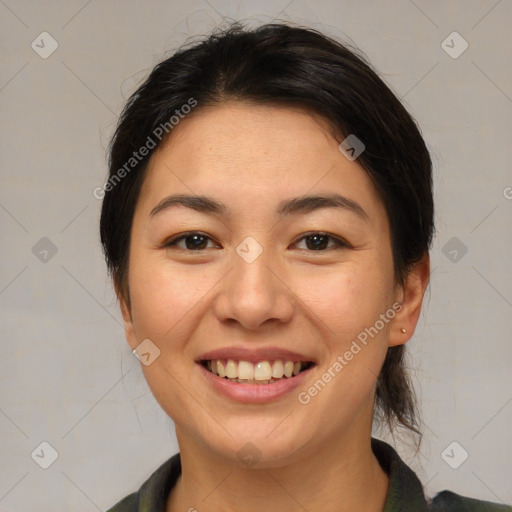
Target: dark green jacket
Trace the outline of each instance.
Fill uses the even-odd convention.
[[[389,476],[389,488],[383,512],[512,512],[512,507],[464,497],[449,491],[439,492],[433,500],[427,500],[424,495],[423,488],[417,476],[401,459],[395,450],[389,445],[377,439],[372,439],[372,449],[382,467]],[[128,495],[107,512],[165,512],[168,495],[182,472],[179,452],[163,463],[135,493]]]

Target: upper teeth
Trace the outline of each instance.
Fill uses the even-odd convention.
[[[219,359],[207,361],[207,367],[212,373],[217,374],[221,377],[226,377],[232,379],[255,380],[266,381],[273,378],[278,379],[284,377],[290,377],[299,373],[306,363],[301,362],[285,361],[277,360],[272,363],[267,360],[261,361],[254,364],[250,362],[241,360],[237,361],[230,359],[227,360]]]

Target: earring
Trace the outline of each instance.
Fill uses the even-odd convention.
[[[405,328],[401,328],[401,332],[405,334],[407,332]]]

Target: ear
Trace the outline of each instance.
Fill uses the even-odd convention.
[[[396,314],[392,321],[388,344],[390,347],[405,344],[412,336],[415,330],[420,314],[424,295],[430,276],[430,261],[428,253],[425,253],[421,260],[413,266],[406,277],[404,285],[398,285],[395,295],[395,300],[401,304],[401,308]],[[406,329],[404,333],[402,329]]]
[[[115,291],[120,307],[123,319],[125,335],[127,341],[132,350],[137,347],[137,343],[135,334],[134,329],[133,320],[131,310],[131,306],[128,299],[130,298],[126,299],[121,291],[118,283],[114,281],[114,287]]]

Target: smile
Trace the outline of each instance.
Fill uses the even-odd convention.
[[[254,363],[249,361],[229,359],[212,359],[201,361],[201,364],[211,373],[227,380],[241,384],[269,384],[280,381],[284,379],[289,379],[310,368],[314,363],[307,361],[277,360],[262,360]]]

